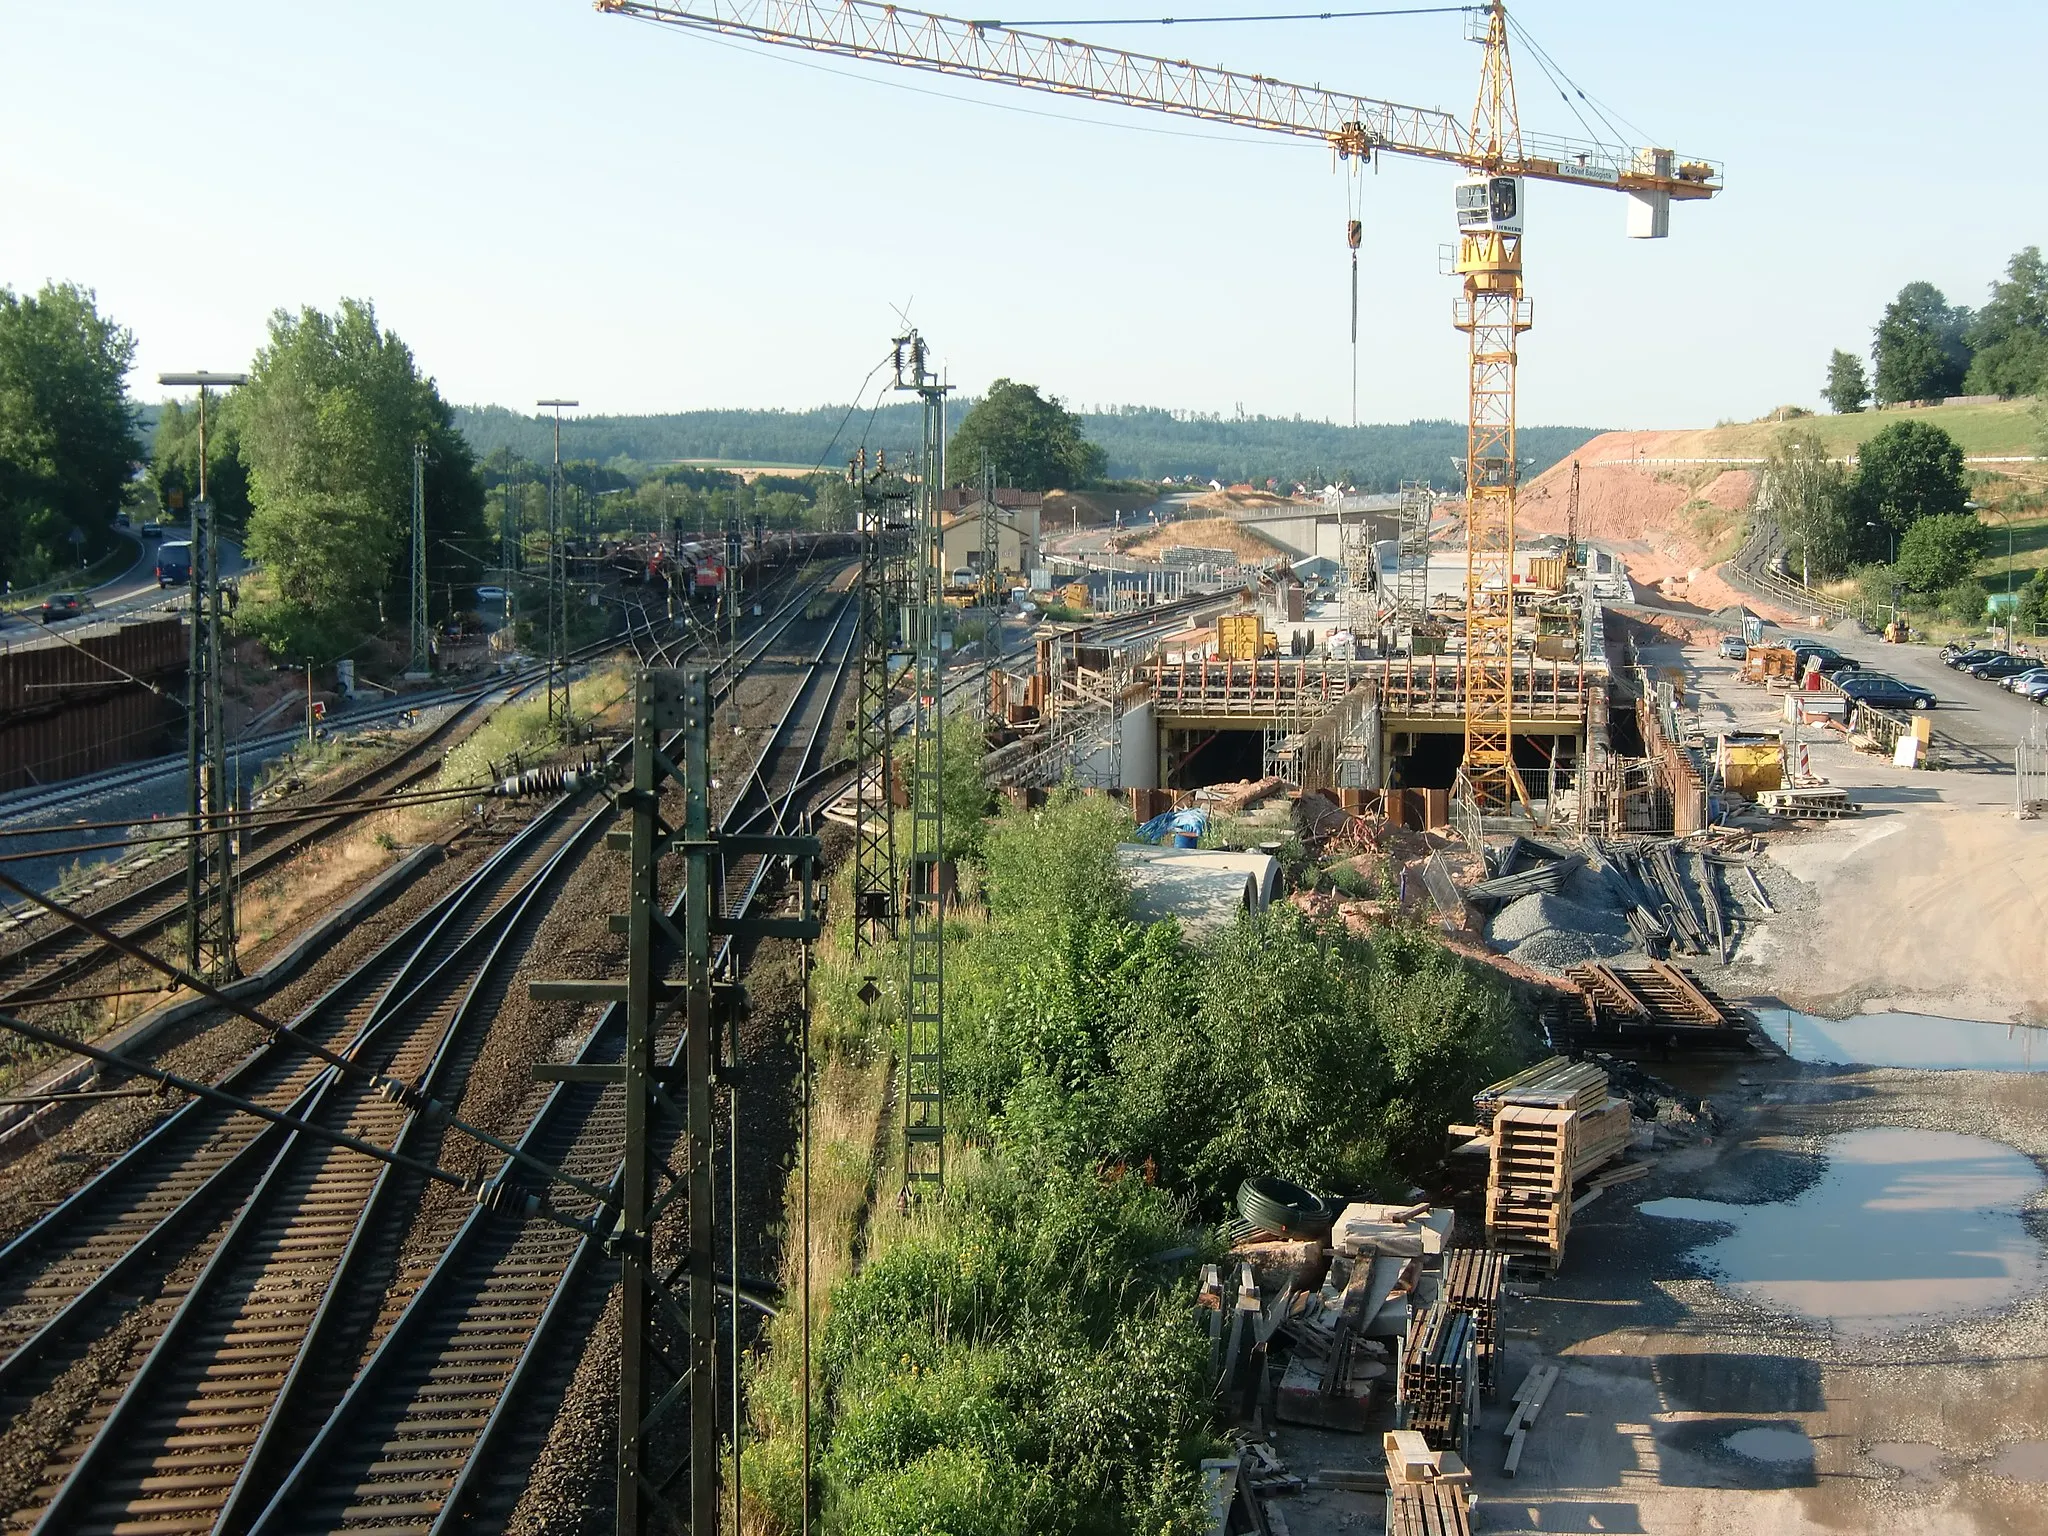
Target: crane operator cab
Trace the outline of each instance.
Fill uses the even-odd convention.
[[[1523,232],[1522,179],[1518,177],[1480,174],[1467,177],[1457,185],[1455,194],[1458,226],[1465,233],[1495,233],[1519,235]]]

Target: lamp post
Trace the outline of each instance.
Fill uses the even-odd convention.
[[[202,372],[159,374],[160,385],[198,388],[199,432],[198,495],[192,505],[190,521],[189,595],[191,630],[188,664],[188,819],[186,959],[189,970],[218,981],[236,975],[236,941],[224,732],[221,717],[221,609],[217,528],[208,497],[208,407],[212,388],[245,385],[247,374]],[[202,837],[202,818],[212,837]]]
[[[2006,628],[2006,651],[2011,652],[2013,645],[2013,617],[2014,613],[2013,576],[2014,547],[2013,540],[2013,509],[2009,504],[2002,507],[1990,507],[1973,500],[1964,502],[1965,509],[1972,513],[1988,510],[1997,512],[2007,529],[2008,545],[2005,573],[2006,579],[2006,602],[2003,614]]]

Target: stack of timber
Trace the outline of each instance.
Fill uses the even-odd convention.
[[[1573,966],[1564,973],[1578,994],[1553,1011],[1546,1023],[1553,1043],[1576,1047],[1674,1049],[1723,1049],[1750,1052],[1758,1048],[1752,1018],[1746,1011],[1730,1005],[1689,970],[1661,960],[1633,968],[1596,963]]]
[[[1481,1390],[1490,1397],[1498,1390],[1499,1352],[1499,1299],[1507,1256],[1498,1250],[1483,1248],[1453,1248],[1445,1254],[1442,1295],[1447,1306],[1471,1315],[1475,1332],[1475,1363]]]
[[[1470,1313],[1453,1309],[1441,1298],[1412,1322],[1403,1358],[1401,1410],[1402,1426],[1419,1432],[1434,1450],[1462,1449],[1477,1410],[1477,1327]]]
[[[1395,1430],[1383,1434],[1387,1473],[1387,1508],[1385,1530],[1392,1536],[1467,1536],[1470,1531],[1471,1477],[1465,1461],[1455,1452],[1430,1448],[1423,1436],[1412,1430]]]
[[[1609,1095],[1607,1074],[1595,1066],[1554,1057],[1474,1096],[1482,1133],[1489,1141],[1489,1175],[1486,1199],[1488,1245],[1555,1270],[1561,1262],[1571,1220],[1573,1185],[1623,1153],[1630,1143],[1630,1101]]]

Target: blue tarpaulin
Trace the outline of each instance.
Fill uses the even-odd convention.
[[[1207,831],[1209,813],[1200,809],[1182,809],[1158,816],[1138,827],[1135,834],[1135,841],[1152,844],[1160,844],[1177,834],[1198,839]]]

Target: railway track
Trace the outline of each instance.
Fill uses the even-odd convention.
[[[576,1303],[577,1284],[603,1256],[598,1242],[538,1221],[516,1223],[480,1210],[473,1213],[248,1529],[265,1535],[363,1530],[439,1532],[455,1529],[480,1508],[509,1509],[531,1462],[505,1453],[529,1381],[561,1351],[577,1347],[571,1329],[589,1313]],[[852,651],[855,615],[842,603],[824,640],[806,662],[804,679],[719,824],[724,831],[770,830],[788,819],[793,801],[814,782]],[[522,1150],[588,1181],[615,1187],[623,1145],[623,1109],[619,1089],[565,1082],[550,1089],[518,1142]],[[616,1006],[605,1009],[573,1059],[586,1064],[616,1062],[623,1048],[625,1015]],[[722,900],[729,915],[741,915],[753,904],[770,870],[754,858],[728,867]],[[679,1017],[664,1032],[658,1046],[673,1059],[680,1050]],[[517,1184],[527,1176],[508,1163],[504,1177]]]
[[[279,1443],[296,1382],[319,1399],[318,1382],[353,1369],[364,1334],[376,1325],[396,1249],[418,1197],[418,1177],[202,1101],[190,1103],[0,1253],[0,1403],[23,1405],[117,1326],[130,1329],[129,1368],[117,1371],[45,1471],[38,1498],[7,1525],[24,1529],[39,1508],[38,1529],[204,1530],[248,1503]],[[611,815],[607,806],[575,818],[567,798],[548,807],[488,863],[292,1021],[292,1029],[452,1102],[550,890]],[[269,1041],[230,1072],[221,1085],[241,1095],[432,1161],[441,1133],[282,1042]],[[720,668],[728,692],[801,613],[808,589],[775,611]]]

